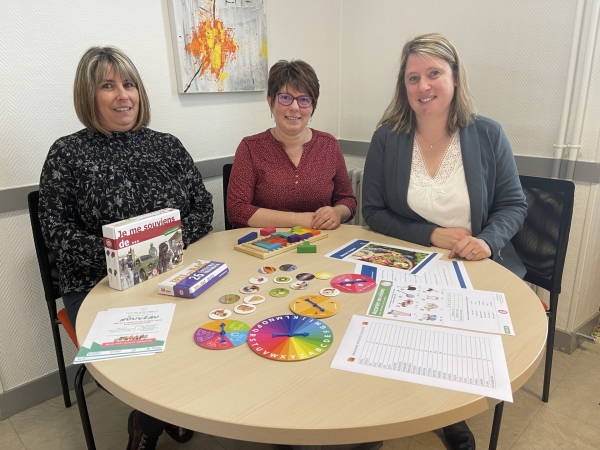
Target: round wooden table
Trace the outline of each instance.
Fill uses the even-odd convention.
[[[294,251],[263,260],[233,250],[236,240],[253,230],[241,229],[211,234],[191,246],[184,252],[184,267],[198,258],[226,262],[231,272],[196,299],[184,299],[157,294],[157,283],[176,272],[168,272],[123,292],[110,289],[106,278],[93,289],[79,310],[77,332],[81,343],[98,312],[109,308],[173,302],[177,305],[164,352],[151,356],[99,362],[86,365],[95,379],[120,400],[159,419],[208,434],[241,440],[279,444],[310,445],[348,444],[392,439],[436,429],[476,415],[495,405],[498,401],[481,396],[338,370],[329,367],[353,314],[365,315],[373,293],[357,294],[342,294],[336,298],[342,307],[338,314],[324,320],[334,332],[334,343],[326,353],[310,360],[291,362],[278,362],[259,357],[246,344],[230,350],[213,351],[200,348],[193,340],[194,331],[209,320],[208,311],[225,306],[217,301],[221,295],[238,292],[262,266],[278,266],[288,263],[297,265],[298,269],[292,273],[327,271],[337,274],[354,272],[354,264],[326,258],[322,255],[356,238],[418,249],[422,247],[385,236],[357,226],[344,226],[328,233],[330,237],[316,242],[318,254],[299,254]],[[491,260],[464,263],[475,289],[504,292],[508,301],[516,336],[502,336],[513,391],[519,389],[534,372],[543,355],[547,325],[546,316],[537,297],[523,281]],[[260,288],[266,299],[251,316],[234,314],[231,318],[246,322],[251,326],[268,317],[290,313],[289,302],[302,294],[317,294],[319,289],[329,285],[328,281],[312,280],[307,291],[292,291],[284,298],[269,297],[268,290],[282,285],[273,284],[271,273],[269,282]]]

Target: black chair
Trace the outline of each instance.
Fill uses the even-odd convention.
[[[47,247],[42,234],[38,213],[39,197],[39,190],[28,193],[28,206],[36,253],[39,265],[45,297],[50,319],[60,378],[63,395],[64,403],[67,408],[71,406],[66,370],[59,328],[59,324],[64,327],[76,347],[78,346],[76,335],[64,308],[57,313],[56,300],[62,296],[59,287],[55,253]],[[96,450],[83,389],[83,380],[86,370],[85,365],[81,364],[75,378],[75,391],[79,410],[88,450]]]
[[[542,178],[527,176],[520,176],[521,183],[527,200],[528,208],[528,214],[522,230],[513,237],[512,242],[527,271],[524,280],[550,292],[550,305],[545,306],[548,319],[548,331],[542,401],[548,402],[550,386],[557,308],[559,297],[572,217],[574,200],[574,185],[571,181]]]
[[[232,167],[232,164],[225,164],[223,167],[223,176],[222,180],[223,184],[223,194],[224,216],[225,230],[230,230],[234,228],[228,220],[227,213],[227,190],[230,176]]]

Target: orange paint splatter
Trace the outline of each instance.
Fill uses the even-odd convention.
[[[194,56],[201,65],[200,76],[208,72],[213,74],[216,80],[222,79],[223,71],[225,64],[229,61],[235,59],[238,47],[232,37],[233,30],[229,28],[224,28],[222,21],[206,17],[193,32],[191,42],[185,46],[185,50]]]

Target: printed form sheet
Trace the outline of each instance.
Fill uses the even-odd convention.
[[[432,286],[420,284],[396,283],[389,281],[381,281],[376,289],[366,315],[396,320],[429,324],[498,334],[515,335],[514,330],[510,316],[506,299],[503,293],[442,286]]]
[[[442,286],[449,286],[468,289],[473,289],[471,282],[463,262],[459,261],[435,260],[429,265],[429,269],[418,277],[405,271],[397,270],[391,267],[376,267],[360,263],[356,264],[355,273],[371,277],[378,283],[383,280],[389,280],[395,283],[422,284]]]
[[[509,402],[513,401],[511,388],[501,336],[408,323],[400,323],[382,319],[354,315],[332,362],[331,368],[387,378],[481,395]]]

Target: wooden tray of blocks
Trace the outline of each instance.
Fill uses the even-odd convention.
[[[280,254],[291,251],[307,242],[311,243],[328,237],[327,233],[298,226],[292,228],[290,232],[277,232],[274,227],[269,227],[262,230],[260,238],[257,232],[253,232],[245,236],[238,240],[238,245],[233,246],[235,250],[263,259],[271,258]]]

